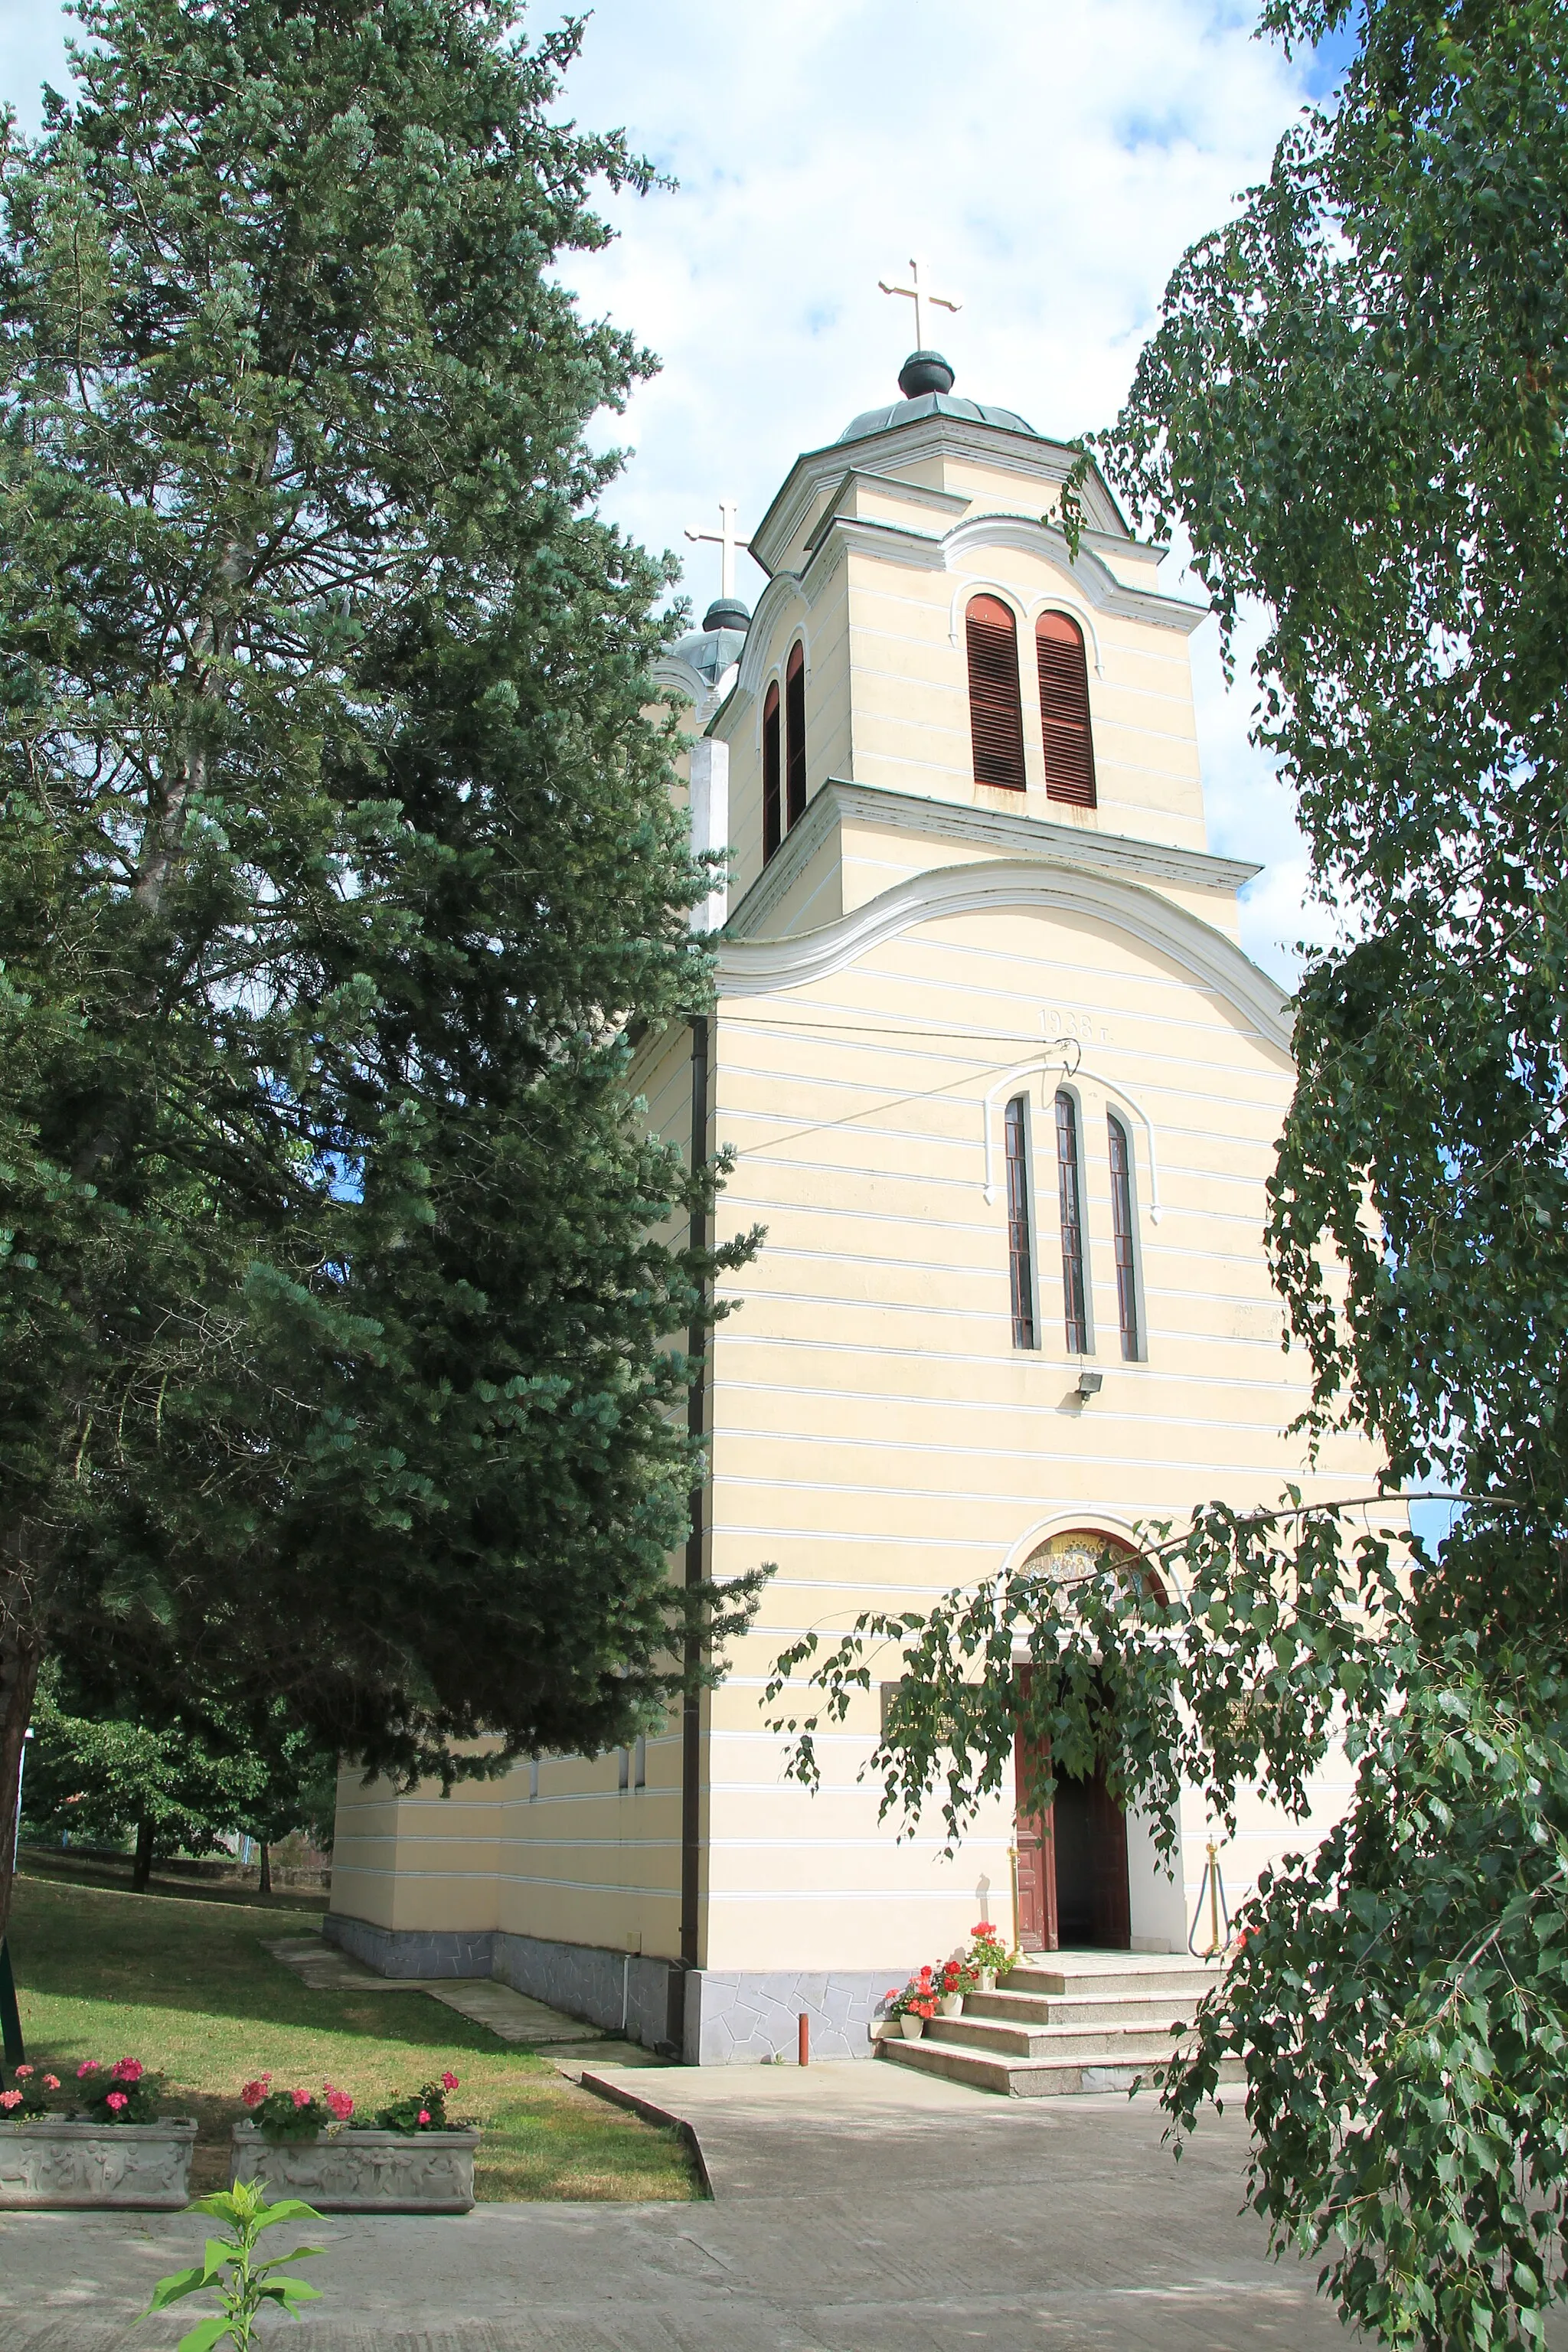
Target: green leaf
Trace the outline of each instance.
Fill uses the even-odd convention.
[[[212,2316],[200,2321],[180,2339],[175,2352],[214,2352],[214,2347],[226,2340],[236,2340],[234,2327],[226,2317]]]
[[[163,2309],[173,2303],[205,2286],[209,2282],[209,2273],[204,2264],[167,2275],[155,2283],[149,2303],[141,2316],[146,2316]]]

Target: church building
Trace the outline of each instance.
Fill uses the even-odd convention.
[[[1270,1857],[1311,1842],[1344,1803],[1346,1771],[1324,1773],[1314,1827],[1250,1802],[1231,1841],[1188,1799],[1175,1879],[1101,1786],[1063,1783],[1050,1823],[994,1798],[951,1857],[937,1812],[902,1838],[862,1770],[879,1733],[879,1691],[820,1739],[821,1789],[785,1778],[787,1742],[768,1727],[763,1695],[774,1657],[805,1628],[834,1637],[867,1608],[921,1607],[1034,1557],[1065,1562],[1210,1500],[1269,1503],[1293,1477],[1310,1501],[1367,1476],[1367,1457],[1347,1442],[1310,1467],[1289,1427],[1307,1400],[1264,1260],[1265,1187],[1292,1085],[1289,999],[1239,946],[1237,896],[1258,870],[1207,848],[1188,646],[1205,609],[1161,588],[1162,548],[1140,541],[1091,468],[1076,556],[1060,525],[1073,453],[1009,410],[955,394],[948,363],[923,348],[904,365],[897,398],[795,459],[748,544],[768,581],[752,614],[732,595],[732,509],[724,512],[725,592],[665,663],[660,686],[689,706],[688,790],[695,845],[728,851],[728,880],[696,915],[715,940],[718,994],[709,1013],[642,1042],[633,1080],[654,1125],[697,1155],[734,1151],[719,1230],[767,1229],[758,1258],[730,1284],[740,1305],[713,1332],[700,1402],[709,1472],[683,1573],[724,1578],[773,1562],[760,1616],[719,1688],[628,1751],[523,1762],[500,1781],[402,1795],[342,1776],[328,1933],[375,1967],[405,1976],[487,1975],[700,2064],[793,2057],[805,2014],[814,2058],[870,2056],[889,1989],[964,1944],[981,1916],[1030,1956],[1086,1954],[1139,1981],[1185,1966],[1212,1840],[1232,1908]]]

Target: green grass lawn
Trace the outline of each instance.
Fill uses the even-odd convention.
[[[227,2145],[243,2081],[270,2070],[279,2086],[320,2089],[326,2078],[353,2094],[359,2114],[450,2067],[461,2079],[450,2110],[484,2126],[475,2173],[479,2200],[687,2200],[700,2193],[679,2137],[607,2105],[561,2077],[546,2062],[518,2051],[419,1993],[313,1992],[262,1948],[262,1939],[304,1931],[321,1905],[285,1896],[266,1904],[160,1887],[145,1895],[63,1879],[23,1864],[9,1936],[28,2058],[65,2077],[89,2056],[107,2063],[129,2054],[166,2074],[179,2110],[197,2116],[201,2128],[192,2182],[195,2194],[226,2184]]]

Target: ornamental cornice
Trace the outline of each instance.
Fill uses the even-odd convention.
[[[734,939],[760,936],[773,909],[784,898],[835,827],[845,822],[857,822],[998,852],[1005,856],[1047,857],[1065,866],[1139,882],[1238,892],[1263,869],[1256,864],[1120,835],[830,778],[821,786],[728,920],[724,936]]]
[[[1017,515],[986,514],[959,522],[944,534],[831,511],[823,518],[803,572],[773,572],[758,602],[739,666],[708,722],[711,731],[731,709],[738,716],[770,668],[769,647],[781,606],[794,602],[804,614],[816,602],[840,551],[922,572],[957,573],[966,559],[983,550],[1005,545],[1041,557],[1071,583],[1093,612],[1141,622],[1190,635],[1206,617],[1208,607],[1123,583],[1093,548],[1081,542],[1076,562],[1059,528]]]
[[[847,472],[880,472],[890,459],[905,466],[949,454],[974,458],[994,470],[1017,473],[1054,486],[1064,482],[1079,459],[1077,450],[1034,435],[973,420],[936,415],[846,444],[833,443],[799,456],[751,539],[751,553],[771,574],[799,530],[812,499]],[[1135,545],[1108,485],[1094,467],[1083,489],[1086,521],[1094,531]]]
[[[1264,1041],[1289,1055],[1292,1029],[1290,1000],[1240,949],[1203,920],[1136,882],[1047,854],[935,869],[911,877],[824,927],[793,937],[761,939],[744,936],[752,894],[749,893],[718,943],[717,992],[721,1000],[778,994],[831,976],[880,945],[928,922],[954,915],[1033,908],[1105,922],[1173,961],[1243,1018]]]

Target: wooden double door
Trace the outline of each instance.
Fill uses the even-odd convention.
[[[1043,1813],[1025,1811],[1033,1753],[1018,1741],[1016,1755],[1018,1940],[1026,1952],[1074,1948],[1124,1949],[1131,1948],[1126,1815],[1110,1796],[1102,1769],[1090,1779],[1058,1777],[1053,1802]]]

